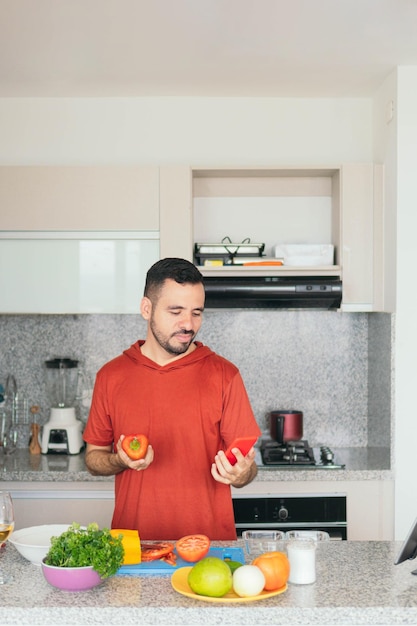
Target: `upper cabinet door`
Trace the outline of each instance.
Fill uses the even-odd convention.
[[[383,208],[381,190],[382,184],[383,166],[367,163],[342,165],[340,194],[341,204],[341,233],[342,249],[341,260],[343,284],[343,310],[364,311],[383,310],[382,303],[383,290],[381,269],[383,265],[383,259],[382,234],[380,228]]]
[[[0,167],[0,230],[42,230],[159,230],[159,167],[125,166],[113,166],[12,166]]]
[[[131,166],[46,166],[0,167],[0,267],[8,269],[0,276],[1,313],[138,313],[147,270],[159,257],[159,168]]]
[[[138,314],[148,268],[159,259],[159,234],[140,231],[68,232],[41,231],[26,233],[15,231],[5,238],[0,233],[0,266],[4,271],[0,272],[0,313],[52,314],[105,313],[112,314],[121,313]]]
[[[162,166],[160,171],[160,258],[173,257],[181,257],[193,261],[193,249],[192,245],[193,229],[192,206],[192,185],[191,168],[187,166]]]

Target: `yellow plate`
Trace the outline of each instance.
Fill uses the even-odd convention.
[[[221,597],[214,597],[198,595],[192,591],[188,584],[188,575],[192,567],[182,567],[173,573],[171,580],[172,587],[179,593],[197,600],[220,603],[224,602],[226,603],[249,602],[257,601],[272,597],[281,594],[287,590],[287,585],[277,590],[271,591],[264,591],[260,594],[256,596],[246,597],[240,597],[235,592],[231,591]]]

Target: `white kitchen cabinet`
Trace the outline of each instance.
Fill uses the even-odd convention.
[[[147,269],[160,258],[159,239],[159,171],[157,167],[119,166],[77,166],[73,167],[44,166],[0,167],[0,275],[0,313],[49,313],[53,314],[102,313],[138,313]]]
[[[16,530],[35,525],[79,522],[82,526],[92,522],[97,522],[100,527],[110,528],[114,505],[114,488],[112,482],[80,483],[63,482],[63,483],[48,482],[40,483],[11,482],[3,484],[2,488],[11,492],[14,506]]]
[[[258,497],[266,494],[275,496],[284,495],[297,495],[304,494],[308,496],[317,495],[346,495],[347,515],[347,538],[354,541],[369,540],[390,541],[394,539],[394,481],[384,480],[315,481],[307,482],[298,481],[284,482],[279,481],[265,482],[255,481],[241,489],[232,489],[233,497],[243,497],[250,495]]]
[[[252,496],[257,497],[264,495],[279,497],[279,495],[346,495],[347,507],[347,526],[348,540],[359,541],[392,541],[394,537],[394,481],[380,480],[314,481],[309,482],[297,481],[277,481],[265,482],[256,480],[245,487],[238,489],[232,488],[233,498]],[[2,489],[10,491],[14,502],[16,529],[38,524],[53,523],[71,523],[73,520],[85,525],[95,520],[100,526],[110,526],[114,505],[114,483],[110,480],[90,482],[4,482]]]
[[[169,191],[161,201],[161,222],[165,223],[165,215],[172,208],[178,221],[164,236],[164,249],[192,260],[194,243],[219,243],[227,236],[236,244],[248,238],[253,243],[264,243],[266,256],[273,256],[275,243],[333,244],[335,251],[334,264],[326,267],[285,267],[280,268],[204,267],[201,272],[206,276],[251,274],[278,275],[341,276],[343,281],[343,310],[360,311],[381,310],[383,286],[380,281],[383,263],[381,233],[383,168],[370,162],[333,167],[215,168],[180,168],[171,180]],[[161,190],[165,176],[169,180],[169,167],[164,173],[161,169]]]
[[[0,313],[55,314],[102,313],[113,314],[122,313],[135,314],[139,312],[147,270],[159,257],[159,233],[146,231],[84,232],[73,231],[47,232],[32,232],[14,231],[0,234],[0,294]]]
[[[270,275],[341,276],[343,283],[342,311],[382,311],[384,298],[383,271],[383,225],[382,166],[366,163],[326,167],[213,168],[180,166],[144,167],[140,166],[0,167],[0,261],[3,273],[1,313],[137,313],[147,267],[160,258],[177,256],[193,260],[194,243],[219,243],[225,236],[238,243],[249,237],[252,243],[265,243],[265,254],[273,257],[273,246],[278,243],[333,244],[335,252],[334,264],[323,267],[248,268],[244,267],[202,268],[203,274],[212,276],[224,273]],[[91,253],[75,249],[70,240],[86,241],[100,239],[115,250],[113,257],[106,254],[97,242],[90,247]],[[80,279],[79,267],[87,262],[89,275]],[[112,257],[115,264],[109,273],[104,272]],[[65,260],[59,253],[69,253]]]
[[[173,257],[180,257],[192,261],[193,257],[191,244],[193,236],[192,195],[192,181],[190,168],[186,166],[162,166],[160,171],[160,258]]]
[[[341,226],[341,242],[342,246],[341,259],[343,282],[343,305],[345,310],[363,310],[376,311],[381,310],[383,287],[382,281],[383,255],[381,223],[383,211],[382,200],[382,186],[383,166],[370,164],[348,164],[342,166],[340,180]]]
[[[0,166],[0,231],[60,231],[149,230],[159,231],[159,167],[124,166]]]

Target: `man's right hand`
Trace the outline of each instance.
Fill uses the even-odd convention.
[[[121,435],[117,443],[116,447],[118,456],[122,465],[126,467],[136,471],[140,471],[146,469],[152,462],[154,458],[154,452],[152,447],[149,443],[146,454],[144,458],[139,460],[132,460],[125,452],[122,447],[122,442],[125,436],[126,435]]]
[[[154,457],[154,452],[151,445],[148,446],[146,455],[143,459],[135,461],[129,458],[127,454],[122,449],[121,443],[123,439],[123,434],[116,445],[116,452],[113,451],[113,446],[97,446],[87,443],[85,461],[88,471],[95,476],[111,476],[116,475],[127,469],[131,469],[137,471],[145,470],[152,462]]]

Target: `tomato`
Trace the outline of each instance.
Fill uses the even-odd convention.
[[[265,553],[256,558],[251,563],[259,567],[265,576],[265,590],[270,591],[282,588],[287,582],[289,576],[290,566],[288,558],[285,553],[276,551]]]
[[[125,436],[122,442],[122,448],[126,453],[132,460],[138,460],[144,458],[146,454],[148,446],[148,440],[146,436],[142,434],[138,434],[134,435]]]
[[[174,553],[174,544],[167,542],[158,542],[160,543],[142,544],[141,549],[142,562],[148,562],[158,560],[162,560],[172,565],[176,565],[176,557]]]
[[[188,562],[195,562],[200,560],[206,556],[210,548],[210,539],[205,535],[197,534],[195,535],[188,535],[181,538],[177,541],[175,546],[178,556]]]

